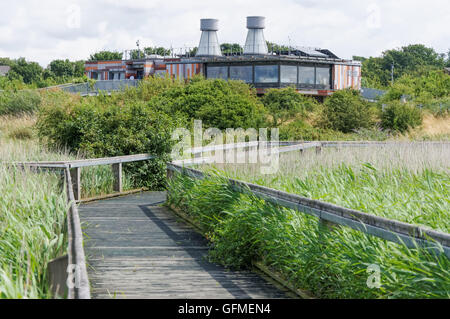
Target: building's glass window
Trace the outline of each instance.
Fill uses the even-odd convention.
[[[317,67],[316,70],[316,84],[322,85],[328,87],[330,86],[330,69],[329,67],[323,68],[325,67]]]
[[[297,83],[297,66],[291,65],[281,65],[280,70],[280,79],[281,83]]]
[[[228,79],[228,67],[224,66],[208,66],[207,69],[207,78],[210,79],[216,78],[223,79]]]
[[[252,66],[230,66],[230,79],[235,80],[241,80],[247,83],[251,83],[253,81]]]
[[[93,79],[97,80],[98,78],[98,73],[96,72],[92,72],[92,79]]]
[[[255,82],[258,83],[273,83],[278,82],[278,66],[276,65],[259,65],[255,66]]]
[[[299,66],[299,84],[314,84],[315,82],[315,69],[314,67],[304,66]]]
[[[114,74],[115,76],[114,72],[109,72],[108,79],[110,80],[114,80],[115,78]]]

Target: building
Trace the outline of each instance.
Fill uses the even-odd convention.
[[[100,80],[129,79],[139,79],[149,76],[157,76],[168,75],[173,78],[182,80],[187,79],[197,74],[201,74],[210,79],[215,78],[241,80],[255,87],[259,95],[263,93],[270,88],[280,88],[288,86],[295,86],[298,92],[314,96],[327,96],[340,89],[351,88],[359,90],[361,86],[361,65],[360,61],[345,60],[338,57],[329,50],[317,48],[299,47],[289,47],[288,51],[269,52],[264,36],[265,17],[247,17],[247,23],[248,33],[243,52],[238,52],[232,55],[222,55],[217,35],[218,27],[218,19],[201,19],[201,28],[202,34],[196,55],[192,58],[185,54],[173,57],[152,56],[136,60],[86,62],[86,73],[89,78]]]

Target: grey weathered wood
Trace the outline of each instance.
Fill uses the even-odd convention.
[[[413,248],[417,247],[417,245],[422,246],[439,253],[443,250],[443,253],[450,257],[450,234],[423,227],[369,214],[328,203],[315,200],[262,186],[231,179],[229,179],[230,184],[238,191],[250,193],[272,203],[289,208],[324,219],[333,223],[349,227],[363,232],[372,235]],[[190,176],[196,178],[204,178],[205,174],[200,171],[172,164],[168,164],[167,168]]]
[[[219,298],[287,298],[286,291],[280,290],[254,273],[246,271],[230,271],[219,265],[207,262],[208,242],[191,227],[165,207],[155,206],[165,201],[166,197],[165,192],[147,192],[137,195],[133,195],[79,205],[81,220],[87,224],[84,230],[86,235],[85,248],[89,264],[88,272],[91,285],[93,298]]]
[[[58,258],[54,259],[49,262],[47,266],[48,272],[48,277],[50,289],[53,297],[64,298],[67,294],[68,289],[66,283],[67,277],[68,257],[69,256],[65,255]]]
[[[70,169],[70,175],[72,183],[72,187],[75,201],[79,201],[81,198],[81,168],[77,167],[78,168],[74,168]]]
[[[115,192],[122,192],[123,188],[122,187],[122,163],[114,163],[116,164],[112,164],[112,169],[114,178],[114,182],[113,189]]]
[[[68,166],[65,170],[67,199],[70,205],[67,215],[68,250],[68,265],[72,267],[73,265],[76,270],[74,277],[76,284],[72,287],[68,287],[68,299],[90,299],[89,280],[87,273],[85,255],[83,244],[83,235],[79,215],[78,208],[75,203],[75,198],[72,186],[71,172]]]

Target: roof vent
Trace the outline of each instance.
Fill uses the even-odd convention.
[[[200,19],[200,28],[202,32],[200,41],[198,49],[196,56],[220,56],[222,55],[217,35],[218,27],[218,19]]]
[[[265,17],[257,16],[248,16],[247,19],[247,25],[248,31],[246,41],[244,48],[244,55],[264,55],[268,54],[268,50],[266,41],[264,37],[263,29],[265,28]]]

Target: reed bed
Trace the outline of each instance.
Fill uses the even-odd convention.
[[[169,203],[186,211],[205,231],[212,244],[210,259],[231,267],[248,268],[256,261],[261,262],[300,289],[306,289],[318,298],[450,298],[450,261],[444,254],[438,255],[420,248],[410,249],[405,246],[380,239],[346,227],[336,227],[331,230],[320,223],[317,218],[292,210],[281,208],[267,203],[249,194],[238,194],[230,188],[226,178],[235,178],[360,210],[365,212],[427,226],[443,231],[449,231],[450,185],[448,161],[449,155],[448,146],[423,144],[400,144],[387,147],[324,149],[320,154],[310,151],[281,154],[279,171],[271,175],[262,175],[258,166],[249,164],[233,164],[201,166],[213,176],[201,181],[177,174],[169,184]],[[373,266],[379,269],[380,285],[369,285],[371,279],[369,269]]]
[[[15,134],[18,130],[29,130],[33,132],[34,118],[30,116],[18,118],[0,117],[0,298],[51,298],[48,285],[47,263],[52,259],[66,254],[67,244],[66,235],[66,214],[68,207],[65,192],[61,191],[60,177],[55,174],[47,173],[39,173],[18,169],[10,165],[14,162],[37,161],[63,161],[83,158],[82,154],[73,154],[66,150],[52,151],[43,146],[33,135],[24,139]],[[88,197],[111,193],[113,186],[113,175],[111,167],[103,166],[82,168],[82,197]],[[124,177],[123,183],[125,189],[131,188],[131,183],[128,177]]]
[[[322,152],[317,154],[313,151],[280,153],[279,168],[275,174],[263,175],[258,164],[221,164],[202,166],[203,170],[219,170],[226,176],[286,191],[310,198],[328,202],[376,215],[430,227],[445,232],[450,232],[450,160],[450,144],[408,143],[397,143],[384,146],[329,148],[323,148]]]

